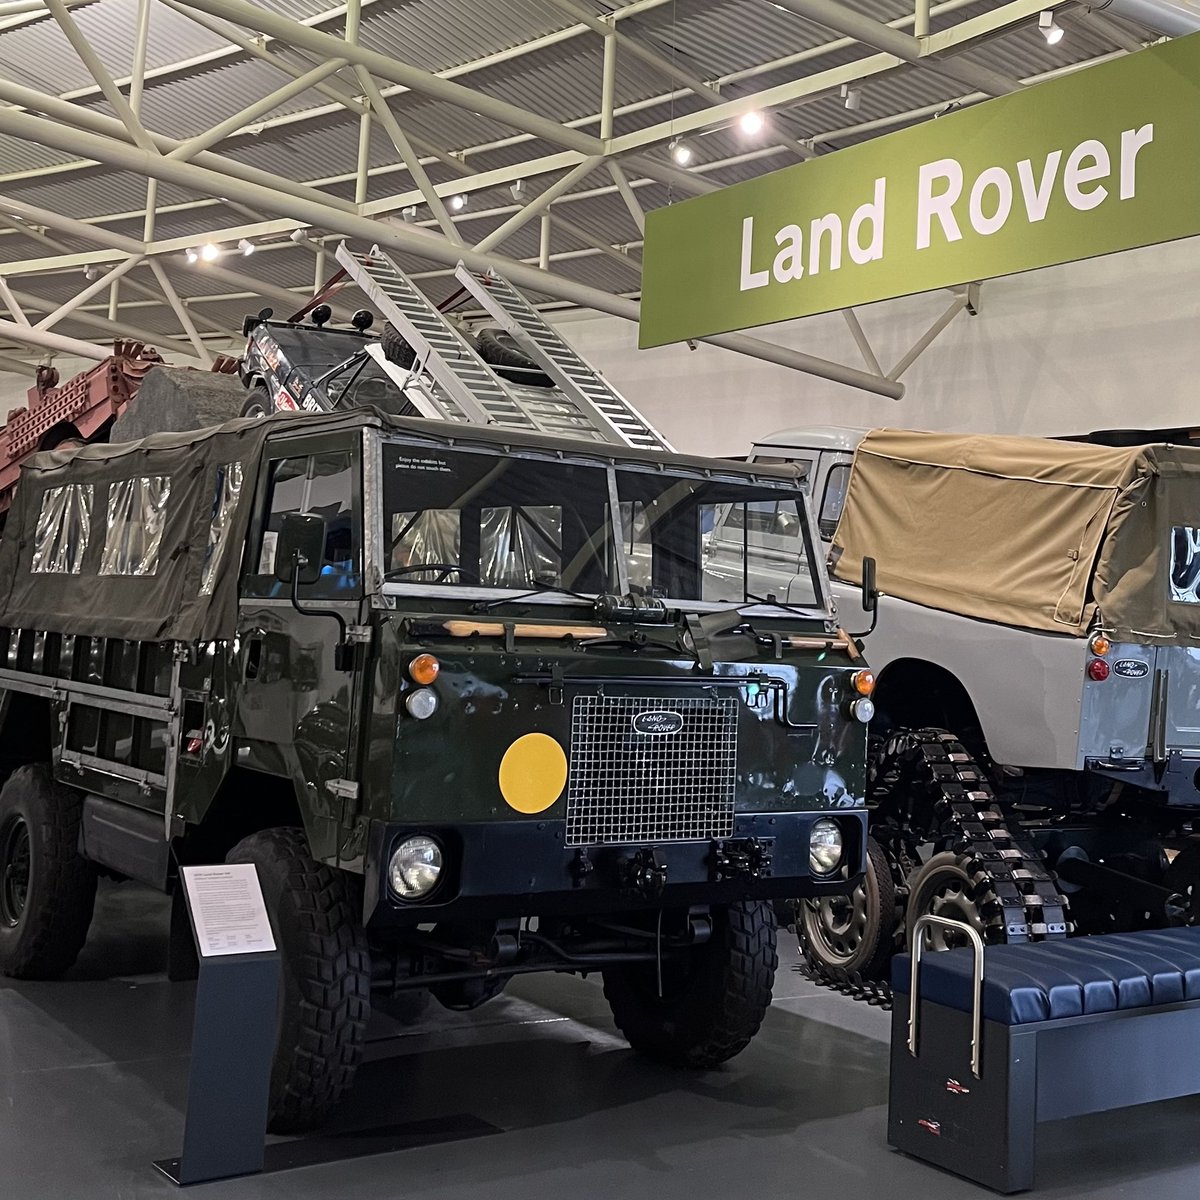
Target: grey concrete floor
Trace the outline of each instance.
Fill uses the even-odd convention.
[[[793,972],[795,940],[784,933],[775,1002],[760,1035],[748,1050],[721,1070],[687,1075],[640,1060],[617,1036],[596,981],[530,977],[515,982],[504,996],[472,1014],[449,1014],[435,1005],[411,1026],[376,1020],[367,1063],[332,1132],[353,1144],[355,1131],[421,1122],[420,1129],[475,1132],[395,1152],[203,1186],[196,1194],[214,1200],[446,1197],[698,1200],[708,1197],[872,1196],[942,1200],[992,1194],[890,1151],[885,1142],[888,1016],[811,986]],[[178,1151],[182,1132],[193,987],[165,981],[166,906],[154,894],[128,885],[104,888],[89,946],[68,979],[54,983],[0,982],[0,1196],[5,1200],[167,1197],[175,1191],[149,1164]],[[1045,1126],[1039,1146],[1039,1196],[1193,1198],[1200,1194],[1200,1100],[1190,1099]]]

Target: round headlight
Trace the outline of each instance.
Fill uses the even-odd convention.
[[[810,868],[814,874],[827,875],[834,871],[840,863],[843,855],[843,840],[841,831],[837,823],[827,818],[822,818],[814,823],[810,832]]]
[[[435,692],[427,688],[420,688],[407,693],[404,701],[407,712],[416,719],[423,720],[429,718],[436,712],[438,705],[438,700]]]
[[[398,845],[392,854],[389,865],[389,881],[394,892],[405,900],[419,899],[429,894],[437,886],[443,867],[443,854],[440,846],[433,838],[426,835],[416,835],[407,838]]]
[[[862,723],[867,723],[872,719],[875,713],[875,704],[869,697],[863,696],[851,702],[849,709],[852,717]]]

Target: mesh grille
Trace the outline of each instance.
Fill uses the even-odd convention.
[[[566,840],[568,845],[624,844],[728,838],[733,834],[738,702],[734,699],[696,699],[578,696],[573,701]]]

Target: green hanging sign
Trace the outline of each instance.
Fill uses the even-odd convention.
[[[1200,34],[1176,40],[849,148],[647,214],[639,343],[643,348],[766,324],[1200,234]]]

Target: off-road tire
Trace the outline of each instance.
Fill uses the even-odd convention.
[[[28,857],[27,886],[20,912],[0,897],[0,968],[6,976],[23,979],[53,979],[72,967],[86,941],[93,914],[97,880],[96,869],[78,853],[83,794],[55,780],[47,763],[18,766],[0,789],[0,858],[8,859],[6,847],[13,846],[17,837],[27,838]],[[0,886],[8,890],[10,862],[0,860]]]
[[[873,838],[868,838],[863,883],[845,900],[848,905],[845,936],[840,938],[830,919],[832,901],[802,900],[799,905],[797,925],[801,948],[808,963],[818,970],[841,972],[867,980],[883,978],[887,973],[888,963],[897,946],[899,916],[893,868],[886,852]]]
[[[273,413],[274,408],[268,389],[260,384],[251,389],[250,394],[243,406],[240,413],[241,417],[267,417]]]
[[[278,1042],[272,1072],[268,1130],[279,1135],[309,1131],[324,1122],[350,1087],[362,1057],[370,1006],[370,959],[365,934],[355,914],[345,875],[312,859],[303,830],[296,828],[274,828],[246,837],[228,854],[226,862],[256,865],[282,961],[282,986]]]
[[[475,331],[474,338],[480,357],[492,367],[520,372],[519,381],[534,387],[553,388],[554,382],[535,361],[523,352],[505,331],[498,328],[485,327]]]
[[[414,363],[416,358],[415,350],[411,345],[390,323],[384,323],[380,335],[381,345],[385,356],[390,362],[404,370],[410,370]]]
[[[712,911],[713,927],[709,940],[691,951],[685,979],[658,998],[656,965],[637,963],[606,968],[603,973],[604,991],[616,1024],[635,1051],[671,1065],[699,1069],[712,1068],[738,1055],[755,1036],[770,1004],[777,960],[775,915],[767,902],[743,902]]]

